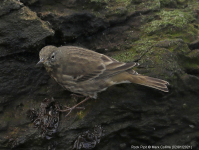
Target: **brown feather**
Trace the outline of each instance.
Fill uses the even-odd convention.
[[[138,64],[134,62],[130,63],[129,63],[113,62],[113,63],[106,66],[107,67],[105,71],[104,70],[103,74],[100,74],[99,77],[95,78],[98,79],[100,79],[109,78],[122,72],[126,72],[124,71],[128,70],[133,67],[137,65]]]
[[[130,82],[146,86],[154,88],[160,90],[164,92],[169,92],[167,86],[169,83],[166,81],[155,78],[150,77],[141,75],[131,75],[130,77],[129,75],[129,80]]]
[[[116,84],[123,83],[126,81],[131,81],[129,82],[134,83],[146,86],[160,90],[164,92],[168,92],[168,90],[167,85],[170,84],[166,81],[159,79],[150,77],[137,74],[134,75],[129,73],[126,71],[124,72],[123,72],[112,77],[107,80],[109,80],[109,84],[112,85]]]

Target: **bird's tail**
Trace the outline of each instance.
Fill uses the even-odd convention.
[[[130,73],[130,77],[128,74],[128,79],[130,82],[146,86],[160,90],[164,92],[168,92],[168,90],[167,85],[168,85],[170,84],[166,81],[159,79],[146,76],[138,74],[136,75],[131,75]]]

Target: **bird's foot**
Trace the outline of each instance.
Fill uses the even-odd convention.
[[[67,117],[72,112],[72,110],[74,110],[74,109],[84,110],[85,109],[84,107],[75,107],[74,105],[73,107],[70,108],[70,107],[67,106],[64,106],[66,109],[63,110],[60,110],[60,109],[56,110],[60,112],[68,112],[67,115],[65,117]],[[69,111],[69,112],[68,111]]]
[[[67,106],[64,107],[67,109],[63,110],[57,109],[57,111],[64,112],[65,112],[69,111],[65,117],[66,117],[71,113],[73,109],[86,109],[83,107],[76,107],[83,103],[89,99],[90,99],[90,97],[86,97],[84,100],[72,107],[71,108]]]

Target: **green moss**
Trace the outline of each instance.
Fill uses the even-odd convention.
[[[183,3],[187,2],[187,0],[177,0],[178,3]]]
[[[137,7],[140,8],[143,10],[159,10],[160,8],[160,1],[158,0],[149,0],[145,2],[143,2]]]
[[[91,0],[91,2],[102,3],[104,3],[110,6],[111,8],[111,6],[121,4],[121,6],[126,6],[130,4],[131,2],[131,0]]]
[[[171,54],[171,52],[164,48],[156,47],[155,46],[152,50],[152,53],[149,54],[142,58],[143,61],[142,66],[146,68],[148,73],[149,71],[151,75],[155,77],[161,77],[163,79],[171,79],[175,77],[174,72],[178,72],[176,71],[179,70],[180,67],[177,62],[176,56]]]
[[[116,0],[117,3],[122,3],[126,5],[126,6],[130,4],[131,2],[131,0]]]
[[[192,59],[197,60],[199,61],[198,57],[199,59],[199,50],[198,49],[190,51],[190,53],[186,56]]]
[[[199,30],[194,27],[196,25],[190,24],[188,24],[187,27],[183,28],[183,30],[179,30],[179,31],[177,30],[172,32],[171,33],[172,29],[170,30],[169,28],[171,27],[166,28],[161,30],[155,34],[151,35],[150,38],[154,38],[152,39],[159,41],[157,40],[169,39],[170,37],[171,41],[173,39],[181,39],[185,42],[189,43],[194,41],[198,38]],[[147,35],[144,33],[143,35],[142,33],[142,37],[148,37],[148,35]]]
[[[158,47],[165,48],[167,49],[175,55],[185,55],[190,52],[190,50],[187,44],[181,39],[167,39],[160,41],[155,45]]]
[[[192,14],[189,12],[185,12],[178,10],[176,10],[170,11],[163,10],[160,12],[156,14],[159,15],[161,19],[162,20],[155,20],[148,24],[143,27],[144,28],[144,32],[148,34],[152,34],[162,30],[165,28],[169,27],[170,32],[174,32],[172,31],[176,29],[178,30],[182,30],[189,25],[188,24],[188,23],[194,20],[193,14]]]
[[[120,52],[112,56],[113,58],[119,61],[124,62],[130,62],[134,60],[135,52],[132,50],[127,50],[129,51]]]
[[[154,15],[141,15],[141,22],[143,23],[147,23],[153,21],[155,19]]]
[[[161,6],[162,7],[170,6],[175,7],[177,7],[177,1],[175,0],[160,0]]]
[[[187,11],[192,11],[197,12],[195,11],[199,10],[199,4],[198,0],[188,0],[187,5],[187,9],[186,7]]]
[[[147,54],[151,46],[155,44],[157,42],[146,38],[145,39],[143,38],[144,39],[134,42],[131,46],[131,48],[125,51],[118,52],[113,55],[112,57],[117,60],[123,62],[130,62],[134,61],[138,59],[143,55],[145,55],[143,54],[149,55]]]
[[[107,6],[105,7],[107,11],[106,15],[107,17],[115,15],[122,15],[126,13],[127,13],[128,9],[127,10],[128,6],[132,3],[131,2],[130,0],[115,0],[113,1],[108,1]]]
[[[191,52],[189,53],[183,57],[181,57],[182,61],[181,60],[181,65],[186,69],[192,70],[196,69],[197,71],[199,67],[199,51],[197,50],[191,50],[193,51],[189,51]]]
[[[101,0],[103,1],[99,0],[91,0],[91,2],[95,2],[96,4],[92,7],[93,15],[94,13],[96,17],[101,18],[108,18],[112,16],[120,16],[126,14],[128,12],[128,8],[131,7],[131,11],[132,9],[131,4],[130,6],[131,2],[130,0]],[[99,9],[95,9],[93,8],[98,8],[99,5],[102,11],[103,9],[103,12],[99,12]]]
[[[92,2],[103,3],[107,3],[111,0],[89,0]]]
[[[83,119],[86,114],[86,112],[82,111],[78,111],[80,112],[77,112],[78,119]]]
[[[183,42],[179,41],[174,41],[168,49],[172,52],[174,52],[174,53],[179,55],[183,55],[189,52],[190,52],[190,50],[187,44]]]
[[[191,0],[160,0],[161,7],[165,7],[176,8],[182,8],[186,7],[186,6],[189,1],[193,1]]]
[[[183,67],[186,69],[198,69],[199,65],[198,66],[198,62],[196,62],[189,60],[190,61],[186,61],[183,63]]]

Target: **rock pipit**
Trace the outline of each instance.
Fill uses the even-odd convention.
[[[84,48],[72,46],[65,46],[59,47],[51,46],[47,46],[40,50],[39,54],[40,60],[38,63],[39,64],[43,63],[47,71],[55,81],[59,84],[64,88],[72,92],[80,94],[86,97],[85,99],[71,108],[68,107],[64,110],[59,111],[69,111],[68,115],[71,111],[84,102],[91,98],[97,99],[97,93],[101,92],[105,90],[109,87],[116,84],[127,83],[134,83],[154,88],[160,90],[164,92],[168,92],[168,87],[167,89],[168,82],[163,80],[142,75],[139,74],[135,71],[131,69],[139,64],[135,62],[128,63],[120,62],[114,59],[103,54],[98,53]]]

